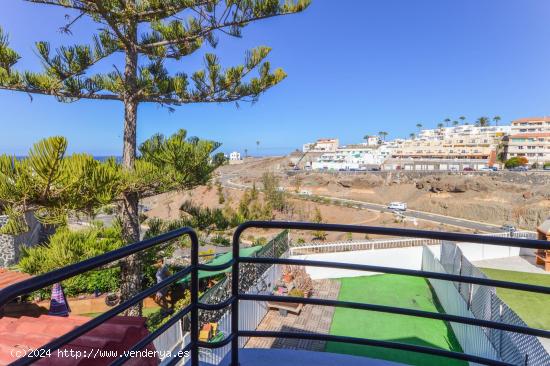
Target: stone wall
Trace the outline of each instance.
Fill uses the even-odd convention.
[[[26,219],[29,226],[29,231],[25,233],[16,236],[4,234],[0,234],[0,267],[7,267],[16,264],[19,259],[22,246],[33,246],[39,243],[42,233],[42,226],[36,219],[33,214],[29,212],[26,215]],[[0,215],[0,228],[6,224],[8,218],[4,215]]]

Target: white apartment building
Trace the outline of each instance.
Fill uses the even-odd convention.
[[[511,126],[486,126],[460,125],[461,126],[446,127],[434,129],[430,129],[422,130],[418,135],[415,140],[433,140],[438,141],[446,139],[450,139],[469,136],[489,136],[487,137],[496,136],[501,137],[510,134]]]
[[[366,141],[364,144],[364,145],[369,146],[377,146],[381,144],[382,142],[381,138],[378,136],[374,136],[367,136]]]
[[[468,160],[474,162],[473,164],[476,168],[482,166],[493,166],[497,160],[497,153],[504,150],[503,139],[510,131],[510,126],[490,126],[482,127],[465,125],[460,126],[429,130],[425,130],[420,133],[417,138],[406,140],[392,151],[392,159],[404,159],[409,160],[420,159],[429,161],[430,159],[439,160]]]
[[[305,152],[334,152],[338,149],[339,145],[339,140],[336,138],[330,138],[328,139],[318,139],[316,142],[304,144],[302,150],[305,154]]]
[[[366,170],[379,167],[384,160],[379,147],[372,147],[361,144],[359,145],[350,145],[342,147],[333,152],[328,152],[321,155],[317,160],[312,163],[312,169],[317,170]]]
[[[543,164],[550,161],[550,117],[534,117],[532,118],[525,118],[512,121],[511,132],[508,143],[507,154],[507,158],[518,157],[526,157],[530,164]]]
[[[230,161],[236,161],[241,160],[241,154],[238,152],[235,151],[230,153],[229,158]]]

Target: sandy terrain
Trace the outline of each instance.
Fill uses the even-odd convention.
[[[394,172],[372,173],[365,173],[354,175],[306,172],[297,173],[288,170],[288,159],[284,158],[254,159],[238,166],[227,166],[222,169],[223,174],[238,172],[238,177],[232,181],[248,184],[258,180],[264,170],[277,173],[281,180],[281,186],[294,191],[298,182],[300,189],[310,190],[313,194],[352,199],[383,204],[393,201],[402,201],[408,203],[409,208],[445,215],[498,224],[510,223],[523,228],[532,230],[550,214],[550,172],[529,173],[508,172],[488,173],[481,175],[461,175],[445,173]]]
[[[469,232],[458,228],[420,220],[414,221],[397,222],[393,214],[372,211],[347,207],[323,204],[293,198],[289,198],[292,208],[288,213],[275,213],[275,220],[310,221],[314,218],[315,207],[319,208],[324,222],[331,223],[381,226],[441,230],[464,232]],[[224,205],[218,203],[219,198],[216,188],[203,186],[187,192],[172,192],[145,199],[142,203],[151,209],[146,213],[148,217],[156,217],[164,219],[175,219],[180,217],[181,213],[179,209],[182,203],[189,200],[204,207],[217,208],[223,208]],[[244,192],[236,189],[223,189],[225,199],[233,208],[237,206]],[[278,230],[251,230],[243,237],[247,238],[251,235],[255,237],[264,237],[268,238],[276,234]],[[328,233],[326,241],[332,241],[349,239],[349,233]],[[306,241],[312,241],[312,236],[305,232],[293,232],[293,238],[296,240],[301,237]],[[366,239],[364,234],[353,234],[353,240]],[[370,235],[369,238],[379,238],[383,236]],[[260,200],[263,196],[260,192]],[[326,193],[331,191],[322,191]]]

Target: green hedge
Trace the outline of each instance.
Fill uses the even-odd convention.
[[[23,249],[21,259],[18,265],[21,271],[34,275],[38,275],[90,258],[121,247],[122,243],[120,226],[116,224],[110,228],[105,228],[99,225],[95,225],[88,229],[80,231],[72,231],[66,228],[59,229],[55,234],[51,236],[47,244]],[[119,267],[114,267],[90,271],[63,281],[63,287],[67,296],[73,296],[84,293],[91,293],[95,291],[104,292],[116,291],[120,284],[120,271]],[[42,292],[46,297],[50,294],[46,290]]]

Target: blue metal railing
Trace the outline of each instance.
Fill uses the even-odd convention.
[[[546,338],[550,338],[550,331],[546,330],[442,313],[437,313],[397,307],[333,300],[239,293],[239,271],[241,263],[260,264],[280,264],[313,266],[395,274],[498,287],[550,295],[550,287],[433,272],[368,265],[277,258],[241,257],[239,253],[239,244],[242,233],[249,228],[311,230],[316,230],[411,237],[550,250],[550,243],[537,240],[494,237],[466,234],[365,226],[267,221],[251,221],[243,224],[234,231],[232,251],[234,257],[225,264],[210,266],[198,263],[198,241],[196,233],[190,228],[183,228],[102,255],[13,285],[0,291],[0,308],[17,297],[142,251],[187,234],[191,240],[191,265],[94,319],[42,347],[53,351],[63,346],[163,288],[191,273],[191,304],[174,314],[167,322],[133,346],[131,352],[142,349],[179,320],[190,313],[191,321],[191,341],[178,354],[182,356],[190,351],[192,366],[199,366],[198,348],[218,348],[231,343],[231,365],[239,365],[239,337],[263,337],[305,339],[349,343],[424,353],[488,365],[502,366],[511,364],[474,355],[422,346],[386,341],[311,333],[271,332],[239,329],[239,300],[256,301],[274,301],[349,308],[442,320],[495,329]],[[232,293],[228,299],[218,304],[203,304],[198,299],[198,270],[217,271],[230,267],[231,271]],[[231,332],[224,340],[217,342],[204,342],[198,340],[199,320],[199,310],[218,310],[231,306]],[[30,355],[11,364],[16,365],[26,365],[37,361],[41,355]],[[129,359],[128,355],[117,358],[111,365],[121,365]],[[166,365],[174,365],[181,361],[180,357],[173,357]]]

